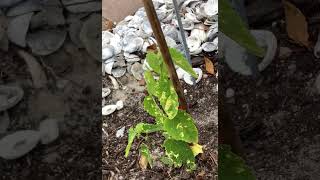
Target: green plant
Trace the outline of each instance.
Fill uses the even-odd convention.
[[[161,158],[162,162],[169,165],[173,165],[175,167],[180,167],[185,164],[188,170],[192,170],[196,169],[195,158],[196,155],[202,152],[202,148],[198,143],[198,132],[193,119],[186,111],[179,108],[179,99],[171,81],[168,77],[168,71],[165,65],[162,57],[160,53],[148,52],[146,59],[152,70],[145,71],[144,75],[148,94],[144,99],[144,108],[151,116],[155,118],[155,124],[140,123],[129,129],[128,142],[125,152],[125,156],[127,157],[134,139],[142,134],[147,134],[157,132],[161,132],[165,138],[163,145],[166,156]],[[175,49],[169,49],[174,64],[180,67],[197,79],[197,75],[193,70],[191,66],[181,53]],[[142,145],[140,151],[147,158],[149,163],[152,162],[148,146]],[[157,76],[158,81],[153,77]]]

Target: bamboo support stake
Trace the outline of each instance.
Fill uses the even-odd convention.
[[[161,28],[160,22],[157,16],[152,0],[143,0],[144,5],[146,13],[152,28],[154,34],[157,41],[165,63],[168,69],[170,78],[172,80],[174,88],[177,93],[179,98],[180,106],[184,109],[188,111],[188,107],[185,96],[183,92],[182,88],[177,75],[176,70],[171,57],[165,38]]]

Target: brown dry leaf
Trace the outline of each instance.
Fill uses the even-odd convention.
[[[102,24],[102,29],[103,31],[107,30],[111,30],[113,27],[113,22],[111,20],[107,19],[102,18],[104,19],[101,21],[103,21]]]
[[[20,57],[24,59],[28,67],[32,77],[34,87],[37,88],[42,88],[46,87],[47,81],[46,75],[42,69],[41,65],[37,62],[36,58],[34,57],[30,54],[25,51],[21,50],[19,50],[18,53]]]
[[[157,45],[155,44],[153,44],[147,47],[147,52],[155,52],[156,54],[157,50]]]
[[[205,62],[205,66],[206,70],[209,74],[215,74],[215,69],[213,63],[209,58],[205,57],[204,58]]]
[[[142,155],[140,157],[139,163],[140,167],[142,170],[146,170],[148,165],[148,161],[146,156]]]
[[[291,3],[285,0],[283,0],[284,7],[285,11],[286,21],[286,26],[287,32],[289,37],[295,41],[297,43],[304,46],[309,47],[310,43],[309,41],[308,24],[305,17],[299,9],[297,8]]]

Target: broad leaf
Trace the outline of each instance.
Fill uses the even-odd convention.
[[[161,65],[163,62],[163,61],[160,55],[156,54],[152,52],[148,52],[146,56],[146,59],[149,65],[156,73],[160,74],[161,70]]]
[[[177,49],[173,48],[171,48],[169,49],[173,62],[174,60],[174,64],[175,64],[181,68],[195,78],[198,78],[198,75],[197,75],[188,61],[181,52],[180,53]]]
[[[170,81],[165,77],[161,77],[159,82],[160,88],[162,92],[161,97],[160,95],[159,100],[160,104],[167,115],[169,119],[172,119],[177,115],[179,104],[178,96]]]
[[[161,92],[159,90],[159,85],[158,83],[154,78],[151,72],[152,71],[146,71],[144,74],[145,79],[146,83],[146,86],[149,93],[150,94],[157,96],[160,96]]]
[[[232,39],[240,45],[247,49],[250,52],[255,55],[259,57],[263,57],[265,53],[265,50],[257,45],[255,38],[253,37],[242,20],[241,18],[234,9],[230,5],[228,0],[219,0],[219,30]]]
[[[167,139],[166,141],[165,139],[164,146],[166,151],[166,155],[167,155],[169,159],[171,159],[174,164],[175,167],[180,167],[184,164],[186,164],[188,170],[193,170],[196,168],[195,159],[195,158],[192,151],[189,146],[188,143],[181,141],[171,139]]]
[[[223,146],[219,146],[219,153],[218,157],[219,165],[218,171],[219,177],[220,180],[255,180],[255,178],[250,169],[248,168],[243,159],[238,156],[232,152],[230,147],[225,145],[221,145]]]
[[[156,103],[153,97],[151,96],[153,95],[149,95],[144,98],[144,109],[152,116],[156,118],[160,118],[164,116],[163,112],[162,111],[158,105]]]
[[[147,146],[148,145],[143,144],[140,146],[140,150],[141,156],[144,156],[147,160],[147,161],[149,164],[152,169],[153,161],[153,160],[150,152]]]
[[[197,144],[198,142],[198,131],[195,125],[192,117],[184,111],[179,110],[175,118],[171,119],[166,119],[164,122],[164,129],[173,139],[180,140],[190,143],[194,143]]]
[[[196,156],[201,153],[203,153],[203,150],[201,145],[197,144],[194,144],[191,146],[190,147],[194,155],[195,156]]]
[[[155,124],[157,125],[152,124],[141,123],[137,124],[135,128],[131,128],[129,129],[128,142],[125,152],[125,157],[129,157],[128,156],[130,150],[135,137],[138,136],[140,136],[141,133],[151,133],[159,131],[163,129],[161,125]]]

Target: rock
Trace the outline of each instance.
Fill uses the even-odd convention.
[[[8,27],[7,33],[8,31],[8,37],[10,41],[22,47],[25,47],[26,45],[26,36],[29,26],[31,18],[33,14],[33,12],[25,14],[12,18],[9,22]]]
[[[38,131],[30,130],[22,130],[6,136],[1,139],[0,142],[0,157],[1,157],[8,160],[16,159],[20,157],[21,157],[29,152],[37,145],[40,140],[40,134]]]
[[[116,137],[119,138],[123,137],[124,136],[125,128],[126,127],[123,127],[116,132]]]
[[[8,128],[10,123],[10,119],[8,114],[7,111],[4,111],[0,112],[0,134],[1,134],[6,132]]]
[[[235,92],[232,88],[228,88],[226,91],[226,98],[230,98],[234,97],[235,93]]]
[[[292,50],[290,48],[286,47],[280,47],[279,52],[279,58],[281,59],[285,59],[291,56],[292,52]]]
[[[134,77],[136,78],[134,79],[141,80],[143,79],[143,69],[142,64],[138,63],[134,63],[131,67],[131,72]]]
[[[83,22],[79,20],[77,20],[73,22],[69,25],[69,29],[68,30],[71,41],[79,48],[83,48],[84,46],[81,40],[80,39],[80,33],[83,26]]]
[[[111,81],[112,85],[113,85],[113,89],[117,90],[118,89],[120,88],[119,84],[115,78],[111,76],[108,76]]]
[[[59,134],[59,128],[58,121],[57,119],[53,119],[49,118],[41,122],[39,128],[40,136],[42,145],[43,144],[48,144],[52,142],[58,138]]]
[[[67,33],[63,30],[41,30],[28,34],[27,39],[27,43],[28,45],[31,49],[34,54],[43,56],[48,55],[58,50],[63,44],[66,38]]]
[[[94,58],[99,61],[101,61],[101,43],[102,39],[101,26],[101,15],[97,14],[92,14],[84,23],[80,32],[80,39],[86,49],[90,55]]]
[[[118,106],[116,105],[106,105],[108,106],[104,106],[102,109],[102,115],[106,116],[111,114],[116,111],[116,110]]]
[[[81,3],[65,0],[62,1],[62,2],[65,6],[67,10],[73,13],[93,12],[97,11],[101,11],[101,1],[93,1],[85,3]]]
[[[118,67],[119,68],[112,69],[112,74],[115,78],[119,78],[125,75],[126,71],[126,68]]]

